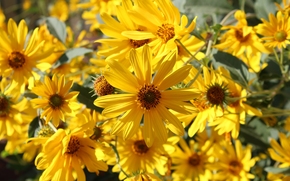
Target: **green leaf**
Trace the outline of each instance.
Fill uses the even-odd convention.
[[[274,4],[275,1],[273,0],[257,0],[255,3],[254,7],[256,14],[258,18],[262,18],[268,20],[268,16],[270,13],[275,14],[276,10],[276,6]]]
[[[233,8],[230,3],[226,0],[187,0],[184,6],[185,6],[185,10],[186,12],[195,13],[211,14],[220,13],[227,13],[233,9]]]
[[[283,168],[271,167],[267,167],[266,166],[265,171],[270,172],[274,174],[279,174],[290,175],[290,167]]]
[[[38,116],[36,117],[30,122],[28,130],[28,137],[30,138],[35,136],[35,133],[36,129],[39,129],[39,123],[40,117]]]
[[[248,87],[248,82],[255,77],[255,74],[249,72],[248,69],[247,65],[242,61],[236,57],[228,53],[227,53],[219,51],[213,55],[214,59],[213,61],[213,65],[216,69],[217,68],[220,66],[221,66],[227,69],[230,73],[232,78],[243,87],[246,88]]]
[[[85,55],[86,53],[90,53],[94,50],[90,49],[81,47],[79,48],[73,48],[66,50],[67,51],[63,54],[62,55],[59,59],[54,65],[53,68],[56,68],[65,63],[69,63],[72,59],[78,56]]]
[[[79,91],[79,94],[77,98],[79,102],[80,102],[86,105],[86,107],[97,111],[100,112],[102,111],[102,108],[100,108],[94,105],[94,100],[97,99],[98,96],[94,94],[93,90],[92,89],[88,87],[84,87],[76,83],[74,83],[71,89],[73,91]]]
[[[65,23],[61,21],[54,17],[47,17],[46,20],[47,27],[50,33],[64,44],[65,44],[65,41],[67,36],[66,27]]]

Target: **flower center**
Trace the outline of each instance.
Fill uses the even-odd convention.
[[[221,88],[223,87],[217,84],[214,85],[210,86],[207,90],[206,96],[208,101],[212,104],[215,105],[222,105],[223,101],[224,103],[225,97],[225,92],[224,88]]]
[[[13,51],[8,57],[8,63],[11,68],[16,69],[23,67],[23,66],[25,63],[25,57],[22,53],[15,51]]]
[[[159,29],[157,31],[157,36],[162,39],[163,43],[165,43],[169,40],[173,38],[175,36],[174,27],[173,25],[169,24],[162,24],[161,28],[160,26]]]
[[[52,127],[47,126],[43,126],[38,132],[38,134],[37,132],[38,137],[49,137],[53,135],[54,133],[54,131],[50,128]]]
[[[142,109],[149,110],[152,108],[155,108],[160,102],[161,94],[159,90],[158,90],[156,86],[152,85],[143,85],[145,86],[141,87],[137,95],[137,101],[139,105],[140,105]]]
[[[63,97],[57,94],[52,95],[49,99],[49,102],[50,106],[54,109],[60,109],[64,102],[64,101]]]
[[[232,173],[234,175],[239,175],[239,174],[242,169],[242,164],[238,161],[235,160],[231,161],[229,165],[229,169],[230,173]]]
[[[138,48],[144,45],[149,42],[149,39],[139,40],[134,40],[130,39],[131,46],[134,48]]]
[[[242,29],[238,29],[240,30],[236,30],[235,33],[236,38],[241,42],[245,42],[249,39],[250,35],[251,34],[246,35],[244,38]]]
[[[71,136],[67,149],[66,153],[71,154],[73,154],[78,151],[80,147],[81,147],[80,142],[78,138],[79,137],[73,136]]]
[[[200,157],[197,153],[193,153],[188,159],[188,162],[190,165],[195,167],[199,165],[201,160],[200,161]]]
[[[95,78],[94,84],[94,88],[95,92],[98,96],[102,96],[112,94],[114,91],[114,87],[110,85],[107,81],[104,76],[101,76],[96,79]]]
[[[137,142],[136,140],[132,146],[132,149],[134,153],[138,155],[142,155],[146,154],[149,150],[149,149],[146,144],[144,140],[137,140]]]
[[[0,117],[2,117],[6,116],[9,111],[10,105],[10,103],[9,98],[2,94],[1,96],[0,94]]]
[[[93,130],[94,132],[92,136],[91,135],[90,139],[95,140],[97,141],[102,135],[102,129],[98,127],[95,126]]]
[[[274,35],[275,40],[279,41],[280,42],[285,41],[287,37],[287,33],[283,30],[279,30],[281,31],[277,31]]]

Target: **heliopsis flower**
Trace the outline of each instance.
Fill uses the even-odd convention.
[[[49,10],[50,16],[55,17],[62,21],[66,21],[68,19],[69,15],[69,8],[67,2],[64,0],[56,0],[55,2]]]
[[[290,165],[290,155],[288,150],[290,149],[290,137],[286,137],[286,135],[282,133],[279,133],[280,143],[279,145],[276,140],[272,139],[270,140],[270,144],[272,148],[269,148],[268,150],[272,159],[276,161],[280,162],[279,167],[282,168],[289,167]]]
[[[267,47],[272,48],[278,47],[279,49],[284,48],[290,43],[289,38],[290,40],[290,21],[289,17],[284,15],[280,12],[278,12],[276,16],[272,14],[269,14],[269,22],[264,19],[261,19],[263,23],[256,26],[256,32],[264,37],[260,38],[265,41],[264,45]]]
[[[124,181],[160,181],[162,180],[155,175],[151,173],[140,173],[136,175],[125,179]]]
[[[171,153],[172,163],[173,164],[172,168],[174,171],[172,174],[173,179],[176,180],[185,181],[198,180],[207,181],[212,179],[212,175],[211,171],[209,167],[212,164],[209,157],[213,157],[209,151],[212,145],[212,141],[207,141],[203,144],[198,143],[200,142],[195,142],[194,140],[190,140],[188,146],[184,139],[180,139],[179,146],[176,145],[176,149],[174,153],[172,155]]]
[[[155,138],[159,139],[163,143],[165,143],[167,139],[167,131],[166,127],[174,133],[178,135],[184,135],[184,130],[182,124],[168,109],[171,109],[178,112],[187,113],[189,112],[185,110],[184,106],[189,104],[185,102],[197,96],[194,89],[187,88],[170,90],[170,87],[182,81],[188,74],[191,68],[191,65],[187,65],[175,71],[170,73],[175,63],[176,54],[173,52],[167,56],[152,79],[153,73],[151,69],[152,54],[150,49],[148,46],[144,46],[141,60],[134,48],[130,53],[130,61],[134,71],[134,76],[130,71],[115,60],[109,60],[107,61],[110,67],[110,71],[105,71],[104,75],[107,81],[114,87],[123,91],[123,93],[98,97],[94,103],[97,106],[104,108],[103,115],[107,117],[116,117],[121,115],[120,119],[111,130],[114,135],[123,132],[124,139],[129,138],[136,134],[143,117],[144,130],[143,133],[144,140],[149,148],[153,143]]]
[[[174,50],[178,50],[178,45],[175,41],[182,38],[193,31],[195,27],[196,23],[196,18],[190,22],[188,26],[188,18],[184,15],[181,16],[179,11],[170,0],[162,0],[150,1],[136,0],[135,3],[136,4],[130,12],[130,19],[134,22],[140,26],[146,27],[146,30],[138,31],[139,30],[129,31],[123,31],[122,35],[130,39],[135,40],[141,40],[152,39],[149,44],[152,48],[152,52],[158,57],[162,57],[170,52]]]
[[[224,147],[221,147],[221,145],[216,144],[214,154],[215,156],[218,160],[215,164],[214,166],[217,171],[213,176],[213,180],[234,181],[239,181],[237,180],[245,181],[249,181],[249,180],[254,178],[255,176],[253,174],[249,173],[250,169],[254,166],[256,162],[254,158],[251,158],[251,146],[249,145],[244,148],[242,146],[240,140],[236,140],[235,143],[235,150],[233,144],[225,142]]]
[[[223,25],[222,30],[226,30],[228,31],[224,34],[222,36],[219,44],[215,45],[214,47],[220,50],[230,53],[235,56],[242,59],[248,66],[256,72],[260,70],[260,63],[261,53],[268,53],[268,51],[261,42],[261,41],[254,31],[254,27],[249,26],[248,27],[245,13],[242,11],[238,10],[235,14],[235,19],[239,22],[234,26],[230,25],[228,26],[224,26]],[[252,58],[253,56],[259,58],[253,59]],[[250,58],[253,61],[249,61]]]
[[[40,61],[51,53],[51,49],[44,51],[40,51],[43,45],[44,45],[44,41],[38,42],[38,28],[35,29],[27,40],[28,28],[24,20],[21,20],[18,26],[12,19],[9,19],[8,24],[8,28],[7,33],[3,30],[0,29],[0,41],[2,42],[0,45],[0,74],[4,77],[10,77],[13,81],[18,83],[22,87],[21,91],[24,92],[24,86],[27,81],[29,82],[29,88],[33,86],[34,78],[40,77],[34,71],[35,67],[43,71],[50,68],[50,64]]]
[[[283,1],[283,6],[285,7],[281,7],[278,3],[274,2],[279,11],[283,13],[284,15],[288,16],[290,11],[290,2],[287,0],[283,0],[282,3]]]
[[[41,114],[41,118],[46,118],[46,123],[52,120],[53,124],[58,127],[60,120],[64,121],[67,114],[74,115],[74,111],[78,109],[81,106],[76,102],[76,98],[79,92],[74,91],[69,93],[70,88],[72,87],[73,81],[65,82],[64,74],[57,78],[57,75],[53,75],[52,80],[47,76],[45,76],[44,81],[45,82],[33,88],[32,87],[32,92],[42,97],[31,100],[35,108],[40,108],[44,110]]]
[[[39,153],[35,160],[36,168],[40,170],[44,170],[40,178],[40,181],[49,180],[75,180],[74,173],[76,173],[75,175],[79,181],[85,181],[86,179],[85,174],[83,170],[84,166],[91,172],[99,173],[99,170],[103,171],[107,171],[108,167],[103,161],[99,159],[95,152],[95,150],[97,147],[94,141],[90,139],[91,134],[89,134],[88,130],[91,126],[92,122],[90,122],[80,127],[70,130],[66,131],[62,129],[58,129],[56,133],[51,136],[45,143],[41,153]]]
[[[91,25],[90,27],[90,31],[94,31],[98,29],[99,29],[100,24],[100,20],[101,19],[97,18],[99,14],[101,14],[105,12],[109,14],[111,17],[111,15],[114,16],[116,15],[116,6],[121,4],[122,0],[91,0],[88,2],[86,2],[79,4],[78,5],[79,8],[86,9],[91,8],[88,10],[83,12],[82,17],[85,21],[85,23]]]
[[[187,134],[191,137],[197,132],[201,132],[205,129],[207,122],[211,122],[217,117],[221,117],[224,113],[224,109],[227,103],[226,98],[229,94],[226,82],[225,77],[221,76],[218,72],[214,70],[210,70],[204,66],[203,69],[203,78],[200,73],[192,85],[192,87],[196,87],[199,93],[199,97],[192,99],[191,102],[197,110],[193,111],[190,118],[189,116],[187,119],[191,118],[195,118],[190,126]],[[185,82],[188,82],[194,78],[198,74],[198,70],[193,67],[188,77]]]
[[[4,14],[2,9],[0,7],[0,29],[4,29],[2,30],[6,31],[6,24],[5,20],[6,18]]]
[[[168,158],[165,156],[166,152],[164,148],[162,143],[156,140],[151,147],[147,146],[143,137],[142,136],[141,129],[139,129],[137,133],[132,138],[125,140],[121,139],[117,139],[117,149],[119,156],[119,166],[117,163],[113,169],[113,171],[119,171],[120,166],[124,172],[128,175],[132,175],[135,173],[154,173],[154,171],[158,171],[159,174],[164,175],[167,171],[165,166],[167,162]],[[119,177],[120,180],[124,180],[125,176],[123,172],[120,172]]]
[[[218,134],[223,135],[221,134],[230,133],[232,137],[236,139],[238,137],[240,129],[240,124],[245,124],[246,116],[247,115],[258,116],[262,116],[262,113],[257,109],[252,107],[246,103],[247,99],[247,91],[244,89],[238,84],[234,82],[231,78],[230,73],[226,70],[220,67],[220,72],[222,72],[222,76],[228,77],[224,80],[228,90],[228,94],[226,98],[227,106],[225,107],[225,111],[222,117],[218,117],[208,124],[210,126],[216,126],[214,130],[218,130]]]
[[[290,176],[288,175],[286,175],[282,173],[278,174],[268,173],[267,176],[267,181],[286,181],[290,180]]]
[[[36,115],[36,111],[31,107],[30,103],[27,99],[19,97],[20,90],[19,90],[13,84],[11,85],[3,79],[2,80],[0,84],[0,139],[15,135],[21,135],[23,132],[23,127],[27,126],[29,122],[33,120],[33,119]]]

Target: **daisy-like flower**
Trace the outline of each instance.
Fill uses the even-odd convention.
[[[64,0],[56,0],[55,3],[50,9],[50,16],[56,17],[57,18],[62,21],[66,21],[68,19],[69,15],[69,8],[67,2]]]
[[[137,24],[141,26],[146,27],[146,30],[140,31],[126,31],[122,32],[122,35],[134,40],[152,39],[153,40],[149,43],[152,48],[152,52],[158,57],[162,57],[172,50],[177,50],[178,44],[174,41],[177,39],[181,39],[185,36],[193,31],[195,27],[196,23],[196,17],[188,26],[188,18],[184,15],[181,16],[179,11],[170,0],[162,0],[150,1],[136,0],[135,2],[136,4],[130,12],[130,18]]]
[[[192,85],[192,87],[196,87],[198,89],[199,95],[197,98],[191,100],[191,102],[197,110],[192,112],[191,116],[181,116],[187,119],[191,119],[195,118],[189,128],[188,133],[191,138],[197,131],[201,132],[205,129],[207,122],[211,122],[217,117],[221,117],[224,113],[224,109],[226,105],[226,98],[228,95],[228,88],[224,77],[220,75],[217,71],[213,70],[208,70],[210,69],[204,66],[203,69],[203,76],[200,74]],[[192,68],[191,72],[185,82],[192,80],[198,72],[196,68]]]
[[[78,5],[79,8],[86,9],[91,8],[88,10],[83,12],[82,17],[85,21],[85,23],[91,25],[90,27],[90,31],[93,31],[99,29],[100,24],[100,20],[97,16],[102,13],[106,12],[107,13],[111,16],[111,15],[114,16],[116,15],[116,6],[120,4],[121,4],[122,0],[91,0],[88,2],[86,2],[79,4]]]
[[[33,88],[32,89],[32,93],[33,92],[42,98],[36,98],[30,101],[34,104],[34,108],[40,108],[44,110],[41,114],[41,118],[46,118],[46,123],[52,120],[53,124],[58,127],[60,120],[64,121],[67,114],[74,116],[73,115],[75,110],[79,109],[80,104],[76,102],[76,98],[79,93],[75,91],[69,92],[70,88],[72,87],[73,81],[65,82],[64,74],[57,78],[57,75],[53,75],[52,80],[47,76],[45,76],[44,81],[45,82]]]
[[[6,18],[4,14],[2,9],[0,7],[0,29],[2,29],[6,31],[6,24],[5,20]]]
[[[242,146],[240,140],[236,140],[235,143],[235,148],[234,150],[233,144],[231,144],[227,142],[223,145],[224,149],[220,144],[215,145],[215,149],[214,154],[215,156],[218,160],[214,167],[218,171],[213,175],[213,180],[234,181],[249,181],[249,180],[254,178],[255,176],[253,174],[249,173],[250,169],[254,166],[256,162],[254,158],[251,158],[251,146],[249,145],[244,148]]]
[[[249,26],[248,27],[245,13],[242,11],[238,10],[235,14],[235,19],[239,22],[234,26],[230,25],[228,26],[224,26],[223,25],[222,30],[227,30],[227,31],[221,38],[220,43],[214,46],[216,48],[223,51],[230,53],[235,56],[242,59],[246,64],[256,72],[260,70],[260,60],[261,54],[262,52],[267,53],[268,53],[268,51],[261,42],[261,41],[254,31],[254,27]],[[255,61],[254,62],[252,58],[254,56],[255,56],[259,57],[255,59]],[[253,61],[248,61],[251,59]]]
[[[7,33],[0,29],[0,41],[2,42],[0,45],[0,74],[4,77],[11,77],[12,81],[17,83],[22,87],[21,91],[23,92],[25,87],[24,86],[27,81],[29,82],[29,87],[32,87],[34,79],[34,77],[40,77],[34,71],[35,67],[43,71],[50,68],[50,64],[45,62],[39,61],[48,56],[52,51],[51,49],[44,51],[40,51],[45,41],[38,42],[38,27],[33,31],[30,37],[26,43],[27,38],[28,28],[24,20],[21,20],[18,26],[12,19],[9,19],[8,24],[8,28]]]
[[[184,139],[181,139],[179,143],[180,147],[179,148],[176,144],[176,149],[174,153],[172,154],[171,155],[173,167],[172,168],[174,171],[172,175],[173,179],[182,181],[181,180],[185,181],[198,180],[208,181],[212,178],[212,174],[210,169],[209,166],[211,164],[209,158],[211,157],[211,153],[209,151],[212,145],[211,141],[207,141],[203,144],[198,143],[191,139],[188,146]]]
[[[62,129],[58,129],[56,133],[47,140],[44,145],[41,153],[39,153],[35,160],[36,168],[40,170],[44,170],[40,178],[40,181],[49,180],[75,180],[73,172],[77,173],[76,174],[77,180],[82,181],[86,180],[85,174],[83,170],[84,165],[91,172],[99,173],[99,170],[103,171],[107,171],[108,167],[103,161],[99,159],[95,152],[95,150],[97,147],[94,141],[89,138],[92,134],[89,134],[88,130],[91,126],[92,122],[91,122],[75,129],[66,131]]]
[[[225,111],[223,116],[215,119],[211,122],[209,122],[209,126],[216,126],[214,130],[218,130],[218,134],[223,135],[221,134],[230,133],[233,138],[237,138],[239,134],[240,128],[240,124],[245,124],[246,117],[247,113],[248,115],[257,116],[262,116],[262,113],[257,109],[252,107],[246,103],[247,99],[246,97],[248,92],[244,89],[238,84],[234,82],[231,78],[230,73],[226,70],[220,67],[218,71],[222,72],[222,76],[228,77],[224,80],[228,90],[228,94],[226,98],[227,106],[225,107]]]
[[[155,138],[158,138],[163,143],[165,143],[167,139],[167,127],[174,133],[178,135],[184,135],[184,130],[182,124],[168,109],[168,108],[185,114],[189,112],[183,107],[190,104],[184,102],[196,97],[195,89],[191,89],[187,88],[171,90],[168,88],[182,81],[188,74],[191,68],[191,65],[187,65],[175,71],[170,73],[176,61],[176,56],[175,52],[169,53],[152,79],[153,72],[151,68],[152,54],[150,49],[148,46],[144,46],[141,60],[137,54],[136,50],[132,49],[130,53],[130,61],[134,71],[134,76],[130,71],[115,60],[107,60],[111,70],[103,72],[107,81],[114,87],[123,91],[124,93],[99,97],[94,101],[94,105],[105,108],[102,113],[107,117],[114,117],[122,115],[120,119],[115,125],[112,130],[113,135],[123,132],[124,139],[129,138],[136,134],[142,119],[143,118],[144,129],[143,136],[147,146],[150,147],[153,143]]]
[[[283,14],[288,16],[290,12],[290,4],[289,0],[283,0],[282,3],[283,1],[283,6],[285,7],[281,7],[280,4],[279,4],[275,2],[274,2],[279,11],[281,11]]]
[[[28,123],[36,116],[36,112],[31,106],[27,99],[24,98],[20,99],[19,95],[20,91],[15,86],[15,84],[10,85],[6,80],[2,79],[0,83],[0,139],[7,138],[7,136],[10,137],[14,135],[21,135],[23,132],[23,127],[27,126]],[[16,92],[19,91],[19,93]]]
[[[164,156],[166,152],[164,148],[162,143],[155,141],[151,147],[147,146],[142,135],[141,129],[140,128],[134,136],[127,140],[117,139],[117,150],[120,158],[119,165],[116,164],[112,171],[119,171],[119,167],[121,167],[123,171],[129,175],[133,175],[135,173],[149,173],[154,174],[155,168],[159,174],[164,175],[167,171],[165,166],[167,162],[168,158]],[[125,176],[123,172],[120,172],[119,177],[120,180],[124,180]]]
[[[272,148],[269,148],[268,150],[272,159],[277,161],[281,163],[280,164],[279,167],[282,168],[289,167],[290,165],[290,155],[288,151],[290,148],[290,137],[285,137],[287,136],[283,133],[279,133],[280,143],[279,145],[276,140],[272,139],[271,138],[270,144]]]
[[[140,173],[136,175],[128,178],[123,181],[160,181],[162,180],[155,175],[150,173]]]
[[[278,47],[279,49],[284,48],[290,43],[289,38],[290,40],[290,19],[289,17],[282,14],[282,12],[278,12],[276,16],[272,14],[269,14],[269,22],[264,19],[261,19],[263,23],[256,26],[256,32],[264,37],[261,38],[265,41],[264,45],[267,47],[272,48]]]

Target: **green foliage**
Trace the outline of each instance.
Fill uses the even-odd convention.
[[[50,33],[64,44],[65,44],[65,41],[67,36],[66,27],[65,23],[61,21],[56,18],[52,17],[47,17],[46,20],[47,27]]]

